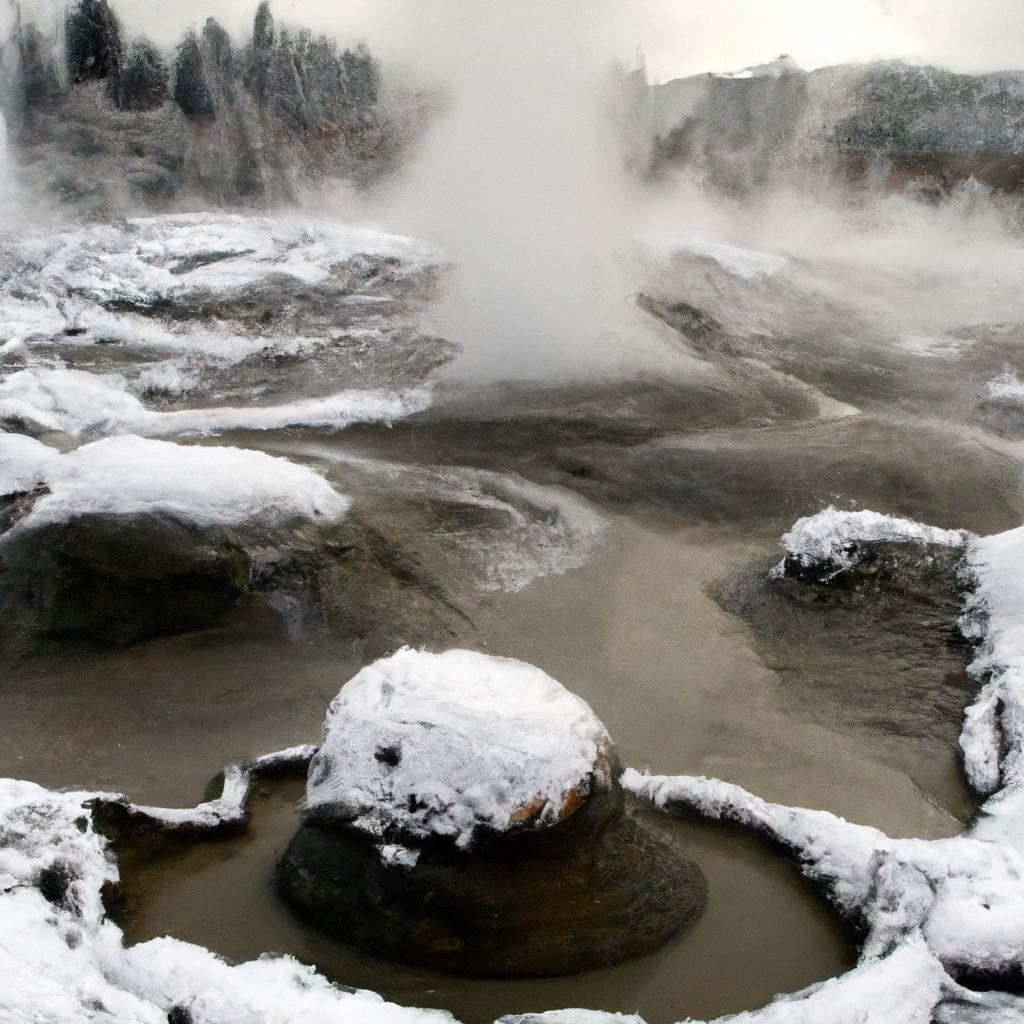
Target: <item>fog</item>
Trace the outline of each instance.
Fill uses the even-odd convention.
[[[272,11],[279,24],[308,26],[349,42],[363,38],[384,64],[387,80],[434,91],[439,105],[430,128],[397,172],[356,199],[340,191],[317,201],[347,217],[429,240],[443,248],[457,268],[427,327],[463,346],[454,372],[471,379],[576,377],[627,369],[664,369],[677,365],[681,353],[634,303],[636,294],[651,282],[652,266],[675,251],[710,241],[857,269],[820,271],[812,284],[915,337],[970,318],[971,305],[989,292],[1005,303],[1000,283],[1017,261],[1010,216],[982,189],[936,207],[882,193],[846,207],[846,196],[802,191],[786,181],[743,201],[722,198],[675,173],[652,185],[627,169],[630,142],[646,137],[648,109],[627,94],[625,70],[640,48],[651,80],[713,69],[739,68],[789,52],[802,67],[887,56],[939,61],[956,69],[1024,65],[1024,17],[1015,6],[994,1],[971,5],[943,0],[842,0],[825,8],[798,0],[769,5],[742,0],[684,4],[643,0],[534,0],[349,2],[328,7],[305,0],[275,0]],[[113,4],[129,35],[142,31],[169,49],[187,27],[215,15],[239,44],[249,37],[256,4],[237,0],[180,0],[150,3],[124,0]],[[57,23],[59,3],[41,0],[29,9],[42,25]],[[957,273],[970,284],[954,292],[933,284]],[[703,285],[697,281],[673,284],[699,297]],[[736,331],[761,329],[739,318]]]
[[[605,6],[602,16],[607,34],[624,56],[642,46],[653,78],[660,81],[710,70],[724,71],[764,62],[786,52],[806,68],[886,57],[936,63],[959,71],[974,72],[1024,66],[1024,8],[1013,0],[843,0],[825,4],[809,0],[686,0],[618,0]],[[378,49],[388,48],[387,57],[423,52],[421,41],[400,31],[402,25],[446,18],[443,3],[411,3],[407,0],[349,0],[325,5],[314,0],[279,0],[274,6],[275,16],[336,35],[371,38]],[[255,4],[238,0],[125,0],[118,8],[132,32],[145,32],[161,45],[178,40],[182,26],[214,15],[235,35],[249,28]],[[576,5],[575,15],[588,32],[594,19],[594,5]],[[479,6],[492,7],[466,1],[461,8],[468,13]]]

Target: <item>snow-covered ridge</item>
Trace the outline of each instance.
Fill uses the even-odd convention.
[[[933,544],[957,548],[964,548],[972,536],[968,531],[939,529],[907,519],[882,514],[868,510],[846,511],[830,506],[819,513],[799,519],[779,541],[801,566],[819,566],[833,576],[852,567],[861,558],[861,545],[884,542]],[[773,575],[780,576],[786,571],[784,561],[773,570]]]
[[[311,813],[340,818],[373,835],[402,842],[432,835],[449,836],[462,848],[469,848],[480,828],[503,831],[520,821],[548,825],[572,810],[607,767],[611,739],[589,706],[538,668],[519,661],[455,649],[439,655],[406,648],[367,667],[345,685],[330,706],[319,751],[310,766],[306,800]]]
[[[280,524],[297,519],[336,521],[344,515],[350,502],[312,469],[261,452],[230,447],[188,446],[130,436],[109,437],[64,454],[28,436],[0,432],[0,496],[44,490],[27,514],[12,529],[18,531],[90,513],[168,513],[198,525]]]
[[[119,312],[150,309],[156,312],[175,303],[195,304],[208,297],[221,303],[272,288],[320,290],[336,299],[389,294],[382,284],[408,278],[445,263],[444,254],[426,242],[335,222],[202,213],[151,218],[134,218],[120,224],[94,225],[64,232],[5,238],[0,263],[6,272],[0,292],[0,345],[57,340],[92,344],[98,339],[121,336]],[[129,320],[132,330],[120,340],[189,350],[193,325],[178,321],[171,329],[135,316]],[[197,327],[211,354],[231,356],[231,329],[213,332],[202,317]],[[359,288],[358,271],[367,259],[388,270],[384,275],[369,267],[364,288]],[[224,349],[218,352],[218,335],[227,335]]]
[[[45,430],[57,430],[76,436],[134,433],[149,436],[201,434],[234,429],[276,429],[298,424],[337,429],[359,422],[393,422],[430,406],[430,390],[419,388],[397,393],[375,390],[345,391],[319,398],[300,400],[277,406],[220,407],[166,411],[152,411],[127,390],[127,381],[118,374],[95,374],[73,369],[47,369],[36,367],[12,373],[0,383],[0,419],[23,420]]]
[[[426,242],[334,222],[202,213],[127,220],[121,224],[96,225],[63,232],[7,240],[6,262],[18,287],[5,289],[23,316],[3,317],[0,341],[51,337],[68,328],[89,330],[90,323],[81,321],[90,304],[102,307],[121,302],[144,307],[174,301],[188,301],[209,293],[223,300],[276,281],[342,293],[348,291],[344,264],[358,257],[389,260],[394,275],[406,276],[444,262],[444,255]]]
[[[967,710],[961,744],[965,752],[965,766],[973,785],[983,794],[994,793],[982,807],[972,834],[1009,844],[1024,856],[1024,527],[974,541],[968,550],[966,562],[974,577],[975,588],[965,604],[960,629],[983,642],[968,671],[983,686],[974,705]]]
[[[819,882],[842,913],[862,923],[867,931],[858,968],[846,975],[792,996],[783,997],[764,1009],[729,1019],[791,1024],[876,1021],[880,1024],[904,1024],[947,1019],[944,1014],[959,1007],[968,1011],[960,1020],[1011,1020],[1024,1013],[1024,1000],[1000,991],[975,992],[960,985],[949,972],[976,978],[1016,977],[1024,964],[1024,859],[1014,850],[1002,844],[961,837],[943,840],[892,840],[874,828],[851,824],[827,812],[770,804],[731,784],[701,777],[647,776],[628,768],[622,778],[623,786],[668,811],[690,809],[708,818],[735,821],[769,836],[796,854],[805,873]],[[1007,1017],[969,1016],[971,1007],[1007,1013]]]

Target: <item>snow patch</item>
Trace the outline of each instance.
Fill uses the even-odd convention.
[[[962,740],[968,773],[983,794],[1001,787],[982,807],[972,834],[1009,844],[1024,855],[1024,526],[1007,532],[975,540],[968,550],[966,563],[975,580],[975,589],[965,604],[961,629],[984,640],[968,671],[983,686],[974,707],[968,710]]]
[[[14,1022],[36,1021],[60,1024],[166,1024],[170,1012],[177,1008],[196,1024],[314,1024],[362,1024],[369,1019],[382,1024],[451,1024],[453,1017],[442,1011],[398,1007],[367,991],[342,990],[290,957],[268,957],[232,967],[206,949],[170,938],[155,939],[126,949],[120,929],[104,918],[100,887],[119,878],[105,839],[94,831],[89,804],[109,795],[83,792],[53,793],[31,783],[0,778],[0,999],[0,1020]]]
[[[432,834],[452,837],[460,847],[468,848],[481,827],[502,831],[518,823],[550,824],[560,818],[577,795],[586,796],[592,781],[603,781],[611,739],[588,705],[539,669],[519,661],[459,649],[437,654],[405,649],[362,670],[344,686],[329,708],[320,750],[310,765],[306,799],[311,812],[349,821],[373,835],[422,838]]]
[[[94,374],[79,370],[31,368],[15,372],[0,383],[0,419],[26,421],[48,430],[59,430],[77,437],[131,433],[143,435],[202,434],[235,429],[272,430],[294,425],[304,425],[340,429],[357,422],[393,422],[430,406],[429,390],[418,388],[396,393],[378,390],[356,390],[274,406],[221,407],[153,412],[127,390],[128,383],[120,374]]]
[[[188,446],[130,436],[108,437],[62,455],[39,441],[16,434],[0,433],[0,494],[49,488],[12,530],[20,530],[91,513],[168,513],[199,525],[279,524],[297,519],[336,521],[344,515],[350,502],[312,469],[256,451],[227,447]]]

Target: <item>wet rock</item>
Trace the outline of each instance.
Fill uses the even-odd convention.
[[[799,719],[814,722],[852,738],[883,763],[906,773],[935,803],[966,823],[977,808],[964,780],[959,742],[965,708],[976,698],[976,685],[965,673],[971,650],[957,628],[966,582],[961,575],[963,550],[936,544],[855,541],[857,550],[846,553],[856,561],[839,571],[827,561],[801,562],[790,555],[783,573],[769,573],[763,564],[746,566],[716,586],[712,594],[723,608],[739,616],[752,628],[755,645],[765,665],[779,675],[779,707]]]
[[[223,529],[195,527],[164,514],[86,514],[63,522],[12,530],[0,538],[0,618],[5,642],[16,636],[50,634],[121,643],[198,628],[209,623],[233,605],[248,582],[250,565],[248,554]]]
[[[533,666],[465,651],[434,655],[407,649],[362,671],[332,702],[321,749],[310,765],[306,817],[278,869],[278,889],[297,911],[327,931],[381,955],[450,972],[502,976],[540,976],[576,973],[653,951],[700,916],[708,899],[705,877],[653,825],[626,806],[615,776],[610,737],[587,705]]]

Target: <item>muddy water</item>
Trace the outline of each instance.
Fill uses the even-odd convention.
[[[778,991],[797,989],[853,965],[855,949],[795,867],[754,840],[726,830],[661,819],[706,873],[712,895],[708,911],[691,932],[662,952],[609,970],[567,978],[493,981],[455,978],[374,960],[310,931],[275,895],[271,882],[274,868],[298,824],[303,784],[293,781],[261,786],[254,798],[254,819],[249,835],[239,840],[209,844],[123,862],[124,886],[128,907],[126,931],[131,941],[167,934],[201,943],[237,961],[267,953],[287,953],[314,964],[335,981],[376,990],[387,998],[408,1005],[445,1008],[466,1024],[487,1024],[503,1014],[573,1006],[641,1014],[649,1024],[667,1024],[691,1016],[707,1018],[762,1004]]]
[[[616,739],[623,763],[657,772],[713,774],[778,802],[822,808],[895,835],[934,838],[958,833],[973,809],[954,755],[959,707],[971,698],[966,684],[942,708],[915,708],[913,693],[882,685],[860,685],[864,703],[891,708],[890,719],[852,714],[824,669],[817,685],[804,670],[829,646],[827,630],[818,629],[818,645],[768,643],[761,623],[728,613],[713,595],[727,578],[761,573],[780,554],[776,538],[793,520],[831,500],[867,505],[945,525],[1000,530],[1020,523],[1017,465],[978,441],[925,425],[875,422],[789,426],[725,436],[618,437],[561,430],[556,446],[546,423],[518,425],[512,438],[462,422],[327,436],[311,431],[220,438],[314,462],[354,498],[353,513],[385,517],[394,537],[407,536],[438,576],[459,564],[459,607],[469,624],[459,643],[537,664],[590,702]],[[709,912],[689,935],[656,956],[592,975],[535,982],[493,983],[444,978],[367,960],[318,937],[291,918],[269,887],[273,865],[295,827],[299,784],[265,788],[248,836],[125,867],[131,939],[167,933],[204,944],[232,959],[289,951],[347,984],[371,987],[403,1003],[443,1006],[467,1022],[492,1020],[503,1013],[578,1005],[640,1013],[653,1024],[755,1008],[773,996],[839,973],[853,961],[852,940],[788,861],[740,833],[671,822],[711,883]],[[211,629],[116,650],[53,649],[8,668],[0,692],[0,772],[50,785],[114,789],[148,804],[193,805],[225,763],[300,742],[316,742],[328,702],[362,662],[351,646],[292,628],[261,602],[251,597]],[[452,551],[450,532],[415,539],[430,526],[426,507],[380,497],[385,476],[349,471],[333,454],[501,470],[511,459],[506,443],[516,449],[513,468],[530,480],[571,487],[600,509],[608,523],[597,550],[582,568],[540,578],[516,592],[481,589]],[[846,683],[857,688],[856,672],[875,679],[898,638],[886,636],[883,621],[858,622],[877,637],[867,653],[848,635],[841,646]],[[893,742],[892,728],[923,716],[918,743]],[[963,653],[952,653],[935,680],[962,673]],[[938,750],[943,768],[929,770]],[[927,678],[928,660],[914,660]],[[716,484],[694,489],[698,477]]]

